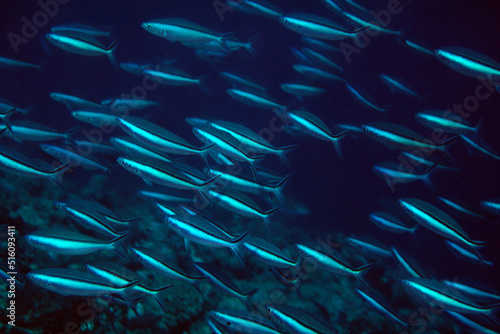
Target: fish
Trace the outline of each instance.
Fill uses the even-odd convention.
[[[470,77],[479,78],[489,78],[493,84],[500,84],[500,63],[487,56],[473,50],[461,47],[456,47],[443,47],[435,50],[435,53],[439,61],[446,66],[459,73]]]
[[[391,258],[392,256],[390,249],[383,245],[379,242],[372,240],[368,238],[362,238],[351,236],[346,239],[353,247],[357,248],[367,255],[372,256],[378,258]]]
[[[425,126],[431,129],[435,129],[438,128],[447,133],[458,134],[474,133],[476,136],[478,131],[482,124],[480,120],[474,128],[467,120],[461,117],[457,114],[449,111],[443,110],[424,110],[426,111],[419,112],[415,114],[416,120]]]
[[[71,164],[60,165],[51,170],[46,169],[45,167],[33,161],[21,153],[1,144],[0,145],[0,169],[1,169],[7,172],[26,177],[39,178],[47,178],[55,182],[71,167]]]
[[[434,172],[437,165],[432,166],[422,173],[412,171],[404,165],[393,162],[381,162],[373,166],[373,170],[376,175],[385,180],[387,184],[392,189],[394,185],[399,183],[404,184],[419,181],[423,182],[432,189],[436,189],[430,179],[432,172]]]
[[[239,236],[228,235],[228,233],[221,231],[221,229],[209,221],[198,216],[188,215],[189,216],[178,215],[166,217],[165,222],[168,227],[188,241],[212,248],[217,248],[226,247],[232,250],[237,256],[238,248],[248,236],[252,232],[252,228]]]
[[[345,83],[348,91],[355,100],[361,105],[369,109],[375,110],[380,112],[385,113],[387,112],[390,106],[384,106],[382,107],[377,105],[371,97],[359,87],[355,86],[354,85],[347,82]]]
[[[422,97],[414,90],[408,87],[402,80],[395,77],[384,74],[380,74],[379,77],[390,89],[393,92],[398,92],[410,97],[414,97],[418,99],[422,100]]]
[[[282,203],[285,203],[285,199],[283,194],[283,190],[285,186],[289,179],[290,175],[288,175],[274,185],[270,185],[259,183],[245,178],[236,173],[224,172],[224,170],[212,168],[205,168],[206,172],[212,177],[219,176],[218,180],[217,182],[232,189],[243,192],[247,192],[252,193],[258,195],[262,193],[268,193],[272,194],[278,198]]]
[[[275,154],[288,165],[290,164],[284,155],[297,146],[295,145],[291,145],[283,147],[275,147],[269,142],[253,131],[239,124],[233,122],[218,120],[214,121],[209,121],[207,125],[218,130],[226,132],[236,139],[245,147],[257,154]]]
[[[333,83],[337,83],[339,82],[344,83],[345,79],[339,76],[313,66],[306,65],[302,64],[294,64],[292,67],[295,71],[309,79],[314,80],[323,81]]]
[[[221,191],[216,191],[210,188],[207,192],[207,196],[215,201],[220,206],[228,210],[246,217],[257,219],[262,219],[269,229],[272,230],[269,220],[269,217],[278,210],[278,207],[273,208],[266,211],[262,210],[252,199],[245,195],[228,189]]]
[[[110,236],[115,238],[123,235],[129,233],[127,232],[117,231],[115,227],[111,223],[102,213],[95,211],[91,208],[86,205],[83,205],[77,202],[56,202],[55,205],[57,208],[65,210],[69,216],[73,219],[83,227],[90,231],[96,232]]]
[[[131,223],[143,219],[140,217],[136,217],[125,219],[119,218],[121,217],[111,210],[97,202],[83,199],[79,198],[70,198],[63,202],[71,206],[71,205],[75,205],[83,208],[87,208],[89,210],[97,212],[101,214],[111,223],[115,225],[123,226],[127,226]],[[56,206],[60,205],[59,201]]]
[[[127,233],[121,235],[110,240],[102,240],[72,231],[65,228],[52,228],[50,229],[36,231],[25,236],[27,243],[31,246],[36,248],[53,254],[70,255],[85,255],[97,252],[103,250],[113,250],[113,251],[125,241],[129,234]]]
[[[255,154],[249,149],[245,149],[240,141],[231,135],[224,131],[211,127],[199,128],[193,127],[192,131],[199,140],[209,146],[214,146],[214,150],[218,151],[228,158],[247,163],[251,167],[255,180],[257,174],[255,170],[255,164],[262,160],[264,156]]]
[[[110,128],[119,126],[117,119],[117,114],[113,112],[101,111],[93,111],[77,110],[71,112],[71,116],[78,120],[92,125],[99,128]]]
[[[391,250],[393,258],[400,270],[405,276],[409,277],[428,278],[428,275],[418,262],[407,254],[407,253],[401,250],[391,246]]]
[[[59,33],[70,32],[79,33],[96,37],[111,37],[111,32],[107,31],[88,25],[79,23],[70,23],[65,25],[57,26],[52,26],[50,30],[54,33]]]
[[[165,66],[158,69],[151,69],[145,68],[142,72],[145,77],[150,79],[158,83],[167,85],[180,86],[189,86],[194,85],[206,92],[210,91],[204,82],[208,79],[208,75],[204,75],[196,77],[193,77],[186,73],[178,69],[171,67],[165,67]]]
[[[94,110],[102,111],[103,109],[108,110],[109,108],[98,103],[84,99],[80,97],[58,92],[50,92],[50,97],[55,101],[64,104],[68,109],[73,110],[77,110],[77,109],[89,111]]]
[[[466,247],[474,248],[484,246],[486,242],[472,240],[462,228],[458,224],[454,219],[444,212],[432,205],[419,199],[411,198],[403,198],[398,200],[405,212],[417,222],[437,234],[443,237]]]
[[[493,321],[489,321],[489,324],[485,322],[484,318],[477,319],[477,318],[466,314],[462,314],[448,310],[444,310],[448,317],[452,319],[469,330],[473,333],[490,334],[496,334],[500,333],[494,328],[498,327],[497,323]]]
[[[169,157],[146,146],[140,144],[135,141],[128,138],[114,137],[109,139],[112,145],[114,145],[120,152],[125,154],[128,156],[134,156],[154,159],[165,163],[169,163],[173,161]]]
[[[334,274],[344,276],[353,276],[359,280],[374,264],[370,263],[357,268],[354,268],[350,265],[338,255],[323,250],[319,247],[314,248],[310,245],[296,244],[297,249],[301,255],[303,261],[312,261],[316,262],[319,268]]]
[[[249,14],[256,15],[273,19],[281,17],[283,15],[283,11],[276,7],[275,5],[264,0],[227,0],[227,4],[232,7],[238,10]]]
[[[263,91],[263,92],[266,91],[266,88],[253,82],[252,81],[230,72],[222,71],[219,74],[221,77],[230,82],[236,87],[240,86],[241,87],[246,87],[251,89]]]
[[[17,60],[5,57],[0,57],[0,67],[1,69],[14,70],[24,70],[35,69],[39,71],[43,68],[39,65],[37,65]]]
[[[271,317],[274,320],[286,329],[288,333],[295,334],[303,333],[314,334],[336,334],[339,332],[324,319],[294,307],[284,304],[276,304],[268,306],[268,310]]]
[[[348,31],[336,23],[326,18],[311,14],[301,13],[297,13],[279,17],[279,22],[287,28],[304,36],[318,39],[335,40],[340,40],[348,38],[358,39],[360,33],[368,27],[364,27],[353,31]]]
[[[421,55],[423,55],[434,58],[436,56],[435,52],[431,49],[427,47],[413,41],[411,41],[406,38],[402,36],[398,36],[397,38],[399,43],[404,47]]]
[[[56,292],[65,296],[94,296],[96,297],[108,294],[123,294],[129,289],[138,284],[137,280],[121,286],[113,286],[107,281],[96,275],[86,272],[77,270],[61,268],[45,268],[31,271],[25,276],[33,283],[51,291]]]
[[[66,141],[70,141],[73,134],[79,129],[73,128],[64,133],[61,133],[54,129],[39,123],[31,121],[19,120],[10,122],[10,128],[13,130],[6,133],[14,140],[21,143],[25,141],[51,141],[61,139]]]
[[[125,118],[118,118],[117,121],[122,129],[129,135],[140,143],[162,152],[183,155],[189,155],[194,154],[204,156],[211,147],[210,145],[204,148],[197,148],[191,145],[185,140],[173,133],[151,122],[146,121],[137,117],[129,116]]]
[[[108,167],[90,158],[86,155],[77,153],[72,147],[64,148],[52,145],[46,144],[40,144],[39,146],[41,150],[60,161],[60,162],[64,164],[69,163],[74,168],[78,166],[90,170],[102,170],[105,174],[105,175],[109,180]]]
[[[107,47],[94,38],[88,35],[80,33],[66,31],[62,33],[49,33],[45,34],[45,39],[51,44],[68,52],[82,55],[95,57],[100,56],[107,56],[113,65],[117,67],[117,63],[114,54],[119,38],[114,41]]]
[[[476,135],[477,136],[473,136],[469,133],[465,134],[460,135],[460,139],[475,150],[475,151],[479,153],[483,156],[496,160],[500,160],[500,155],[484,141]]]
[[[490,314],[494,312],[496,308],[500,307],[500,303],[484,306],[478,304],[461,294],[459,291],[455,290],[444,284],[430,279],[413,277],[401,280],[403,287],[409,295],[424,305],[439,305],[440,308],[450,311],[465,314]]]
[[[486,220],[490,218],[485,216],[484,215],[474,211],[466,206],[465,204],[461,204],[456,201],[452,200],[442,197],[438,196],[437,198],[442,202],[456,211],[463,214],[467,215],[471,217]]]
[[[187,203],[192,202],[192,198],[185,197],[163,192],[152,191],[146,190],[139,190],[139,195],[148,199],[149,199],[162,202],[166,202]]]
[[[500,215],[500,199],[487,199],[480,202],[481,207],[495,215]]]
[[[205,276],[190,276],[185,273],[176,264],[166,257],[158,252],[154,250],[141,247],[132,247],[131,250],[142,264],[146,267],[150,269],[163,276],[170,278],[174,280],[178,280],[187,282],[193,285],[200,294],[202,293],[197,286],[198,282],[209,278]]]
[[[108,106],[112,110],[122,112],[132,110],[141,110],[151,108],[157,108],[160,112],[161,110],[158,102],[144,99],[136,98],[113,98],[107,99],[101,101],[101,105]]]
[[[374,32],[370,33],[375,35],[374,31],[378,34],[392,35],[398,37],[403,34],[404,30],[394,30],[386,27],[385,25],[374,22],[372,16],[368,19],[354,15],[344,11],[343,16],[353,24],[359,26],[363,27],[365,29],[369,29]],[[364,10],[365,14],[368,11]],[[369,15],[364,15],[367,16]]]
[[[198,262],[194,262],[193,264],[195,268],[199,271],[202,276],[208,277],[211,283],[220,290],[231,296],[233,296],[243,301],[248,305],[251,298],[257,293],[259,289],[256,289],[246,293],[243,293],[229,277],[216,266],[214,266],[208,263]]]
[[[397,324],[398,324],[404,328],[409,328],[409,324],[402,320],[395,310],[384,300],[380,296],[376,296],[372,293],[369,293],[358,288],[355,289],[361,297],[369,304],[371,308],[388,320]]]
[[[254,91],[249,88],[242,89],[240,88],[231,88],[226,90],[227,94],[234,99],[245,104],[249,106],[255,107],[263,109],[275,110],[278,112],[283,113],[287,108],[286,104],[282,105],[277,102],[262,91],[258,90]]]
[[[374,212],[369,214],[370,221],[382,230],[394,233],[410,233],[415,238],[415,231],[421,226],[417,224],[417,225],[410,227],[404,223],[398,218],[386,212],[382,212],[378,211],[379,212]]]
[[[183,18],[169,18],[165,19],[161,19],[148,21],[141,24],[142,28],[155,35],[166,39],[173,42],[194,43],[206,43],[212,41],[214,41],[226,47],[227,47],[225,40],[228,37],[232,35],[232,32],[223,34],[218,33],[207,28],[199,25],[193,22]]]
[[[287,112],[287,116],[291,121],[295,125],[302,131],[307,134],[324,141],[328,141],[332,142],[336,150],[340,157],[342,157],[341,149],[338,143],[338,141],[346,135],[350,131],[343,131],[335,135],[331,131],[317,116],[306,111],[302,110],[296,110]]]
[[[452,281],[448,280],[443,280],[442,283],[460,292],[475,301],[480,302],[491,303],[500,302],[500,294],[492,288],[480,283],[476,282],[473,283],[465,281],[457,280]]]
[[[277,334],[284,333],[276,328],[274,324],[269,320],[259,315],[245,311],[235,310],[214,310],[209,312],[209,317],[226,328],[232,333],[241,333],[264,334]]]
[[[338,65],[327,57],[325,56],[320,53],[308,48],[302,48],[301,50],[303,54],[313,61],[315,63],[320,66],[329,67],[333,68],[337,71],[339,72],[343,72],[343,68]]]
[[[249,237],[242,243],[242,247],[246,249],[252,256],[252,258],[271,267],[280,268],[296,268],[299,264],[299,260],[293,261],[287,254],[277,247],[271,243],[263,239],[256,237]]]
[[[176,189],[181,189],[202,191],[209,187],[217,178],[217,177],[207,180],[202,183],[197,183],[187,176],[169,165],[158,162],[151,162],[136,158],[117,157],[117,162],[124,168],[130,172],[142,178],[148,185],[152,185],[154,183]]]
[[[447,156],[446,147],[456,139],[456,136],[436,143],[413,131],[405,127],[398,124],[382,122],[375,122],[373,123],[365,124],[361,126],[365,134],[370,138],[377,141],[390,149],[405,151],[421,151],[429,156],[433,151],[437,151]],[[449,159],[453,160],[451,157]]]
[[[341,49],[335,46],[329,44],[321,40],[316,39],[308,37],[301,37],[301,41],[309,47],[309,48],[316,49],[316,51],[322,51],[332,53],[337,53],[341,51]]]
[[[307,85],[296,83],[284,83],[279,86],[284,91],[297,97],[301,102],[304,97],[311,97],[318,96],[327,92],[327,90],[323,88]]]
[[[418,151],[414,152],[406,152],[402,151],[401,154],[404,163],[408,162],[411,166],[420,167],[424,167],[419,169],[424,171],[427,170],[435,165],[435,169],[437,170],[458,172],[459,170],[457,168],[444,165],[439,163],[435,161],[430,160],[423,157],[424,155],[423,153]]]
[[[478,264],[487,267],[491,267],[495,264],[491,261],[487,261],[477,252],[473,251],[458,244],[449,240],[445,241],[446,246],[450,251],[459,258],[474,264]]]
[[[139,275],[127,268],[119,264],[112,262],[98,262],[100,263],[88,264],[86,265],[86,269],[90,272],[106,280],[113,285],[118,286],[123,286],[135,281],[139,278],[140,279]],[[166,312],[166,308],[161,298],[161,296],[173,285],[168,285],[155,289],[149,288],[143,284],[141,279],[138,284],[133,286],[126,291],[127,299],[130,294],[133,298],[137,295],[142,296],[144,295],[149,296],[153,296],[161,308]]]

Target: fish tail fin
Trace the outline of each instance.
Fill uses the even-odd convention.
[[[401,36],[404,36],[412,26],[412,24],[408,24],[408,25],[403,27],[398,30],[397,29],[396,36],[397,36],[401,38],[404,38]]]
[[[362,276],[366,274],[374,265],[374,263],[368,263],[368,264],[361,266],[353,270],[358,274],[355,276]]]
[[[17,109],[15,108],[13,108],[4,115],[3,119],[4,125],[5,123],[6,128],[4,128],[1,132],[0,130],[0,134],[7,129],[8,129],[10,133],[14,133],[13,132],[10,122],[9,118],[12,113]]]
[[[335,135],[333,135],[330,137],[332,142],[333,143],[336,150],[340,157],[343,158],[341,148],[339,144],[338,145],[338,141],[346,135],[351,130],[347,130]]]
[[[245,49],[254,57],[257,58],[257,54],[255,50],[255,41],[259,34],[260,33],[255,33],[252,37],[251,36],[245,45]]]
[[[285,186],[289,180],[292,173],[290,173],[284,177],[279,183],[272,187],[273,191],[273,195],[277,197],[280,201],[284,205],[286,206],[286,202],[285,202],[283,194],[283,190]]]
[[[238,248],[237,247],[235,248],[231,248],[231,250],[235,256],[238,262],[244,270],[246,267],[245,260],[243,256],[240,253]]]
[[[167,289],[173,286],[174,285],[166,285],[168,286],[164,286],[157,289],[152,290],[154,293],[154,297],[156,301],[165,313],[167,313],[167,312],[162,299],[161,300],[161,296],[165,293]]]
[[[483,123],[483,120],[485,119],[480,119],[477,123],[475,127],[474,128],[474,133],[476,137],[478,136],[478,132]]]
[[[72,138],[80,129],[80,127],[78,126],[71,128],[64,132],[64,140],[71,143],[76,145]]]
[[[243,300],[248,308],[250,310],[251,310],[251,306],[249,301],[259,290],[259,288],[257,288],[245,294],[243,294]]]
[[[114,53],[115,48],[116,50],[116,45],[117,45],[120,39],[121,38],[117,38],[110,44],[106,50],[106,52],[110,61],[112,64],[116,69],[120,69],[119,65],[116,59]]]
[[[369,28],[369,26],[366,26],[355,30],[352,32],[354,35],[353,39],[357,42],[359,42],[362,46],[364,41],[363,42],[361,35],[365,32],[363,31]]]
[[[62,165],[48,172],[49,175],[50,173],[51,178],[56,178],[60,176],[70,168],[73,163],[69,163]]]
[[[125,247],[124,248],[123,242],[128,238],[129,234],[129,232],[124,232],[126,233],[121,234],[117,237],[113,239],[108,242],[112,247],[113,252],[114,252],[123,259],[127,259],[127,255]]]
[[[203,75],[196,78],[197,82],[197,86],[205,92],[207,93],[211,93],[210,92],[208,88],[205,83],[206,80],[208,79],[209,75]]]
[[[287,146],[279,148],[279,151],[276,153],[279,158],[286,164],[290,167],[289,161],[286,158],[286,154],[290,152],[293,149],[297,147],[297,145],[290,145],[288,146]]]
[[[205,276],[201,276],[203,277],[197,277],[197,278],[192,280],[191,283],[202,297],[204,297],[204,296],[197,284],[201,281],[209,278]]]
[[[199,186],[203,189],[204,189],[212,185],[213,182],[217,180],[220,176],[221,175],[217,175],[213,177],[206,181]]]
[[[434,184],[433,183],[430,178],[431,174],[431,173],[435,171],[437,166],[438,166],[438,163],[435,163],[425,171],[422,175],[422,180],[428,187],[434,191],[437,191]]]
[[[417,224],[417,225],[413,226],[415,227],[410,228],[410,233],[412,237],[416,243],[418,245],[419,245],[418,241],[416,237],[416,232],[415,234],[416,230],[421,226]]]
[[[241,235],[237,237],[234,241],[231,242],[234,244],[238,244],[242,242],[253,230],[253,227],[251,228],[247,231]]]
[[[223,33],[220,37],[219,43],[226,49],[226,51],[230,52],[231,50],[228,45],[226,41],[226,39],[233,36],[234,35],[234,31],[230,31],[232,32]]]
[[[276,235],[272,228],[272,227],[269,220],[269,216],[275,213],[279,208],[280,207],[276,207],[261,213],[261,214],[265,216],[263,218],[264,222],[273,235]]]

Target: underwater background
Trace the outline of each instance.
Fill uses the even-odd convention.
[[[158,102],[160,107],[132,113],[175,133],[194,145],[201,147],[185,118],[222,119],[240,124],[256,131],[269,127],[275,116],[271,111],[248,106],[230,98],[225,91],[232,86],[218,75],[222,71],[243,74],[267,88],[267,93],[284,104],[292,98],[279,88],[283,82],[301,81],[292,66],[297,63],[289,49],[303,47],[300,35],[288,30],[275,19],[251,15],[235,10],[224,12],[222,21],[212,1],[69,1],[31,38],[15,53],[7,36],[12,32],[21,35],[24,16],[30,20],[42,7],[35,1],[9,1],[3,1],[0,13],[0,55],[42,66],[42,71],[17,71],[1,70],[0,95],[22,107],[33,107],[28,119],[62,131],[78,127],[74,138],[85,139],[82,130],[94,128],[74,119],[66,107],[50,98],[50,92],[63,92],[94,101],[130,94],[143,83],[143,78],[115,68],[106,57],[86,57],[57,49],[43,39],[52,27],[78,22],[112,31],[106,45],[119,38],[114,55],[118,62],[156,63],[168,59],[176,59],[174,65],[195,76],[208,75],[206,92],[199,88],[161,85],[147,92],[147,99]],[[153,248],[167,256],[188,272],[195,273],[191,262],[202,261],[221,267],[244,292],[259,289],[250,310],[265,313],[265,304],[280,300],[323,317],[341,333],[400,333],[404,330],[369,308],[355,290],[359,285],[356,279],[316,270],[300,283],[300,294],[280,285],[264,265],[249,259],[243,269],[230,251],[195,245],[186,251],[183,239],[164,224],[153,202],[139,196],[138,191],[151,188],[140,179],[119,166],[114,156],[99,156],[103,164],[109,167],[109,181],[102,171],[73,168],[63,176],[61,190],[48,180],[26,178],[0,172],[0,200],[1,224],[16,226],[16,261],[18,272],[25,274],[36,269],[57,267],[84,270],[86,264],[102,260],[118,262],[145,277],[156,287],[173,284],[164,294],[165,312],[152,299],[146,298],[135,307],[97,300],[98,307],[89,306],[88,297],[64,296],[44,289],[26,280],[16,288],[16,328],[8,326],[4,315],[0,324],[0,333],[211,333],[206,320],[207,313],[216,309],[246,309],[241,300],[223,294],[207,283],[200,283],[201,295],[187,283],[169,280],[146,269],[131,254],[125,260],[109,250],[82,256],[52,256],[27,244],[23,237],[38,229],[76,225],[53,204],[71,197],[96,201],[124,217],[142,217],[132,225],[126,247]],[[458,140],[448,150],[461,172],[435,171],[431,177],[435,190],[421,182],[397,184],[393,190],[373,172],[373,165],[383,161],[398,162],[399,152],[387,148],[359,133],[350,133],[341,141],[342,159],[331,143],[308,136],[294,136],[279,129],[271,141],[273,146],[297,145],[287,156],[290,168],[275,156],[265,157],[262,167],[282,177],[292,173],[283,194],[288,204],[271,217],[272,233],[258,220],[245,218],[212,205],[208,208],[236,235],[254,226],[253,235],[270,241],[295,259],[298,255],[294,244],[330,240],[336,249],[356,267],[371,262],[376,264],[363,278],[396,309],[401,318],[407,321],[421,306],[410,298],[400,285],[401,275],[393,261],[363,253],[348,243],[347,236],[368,237],[387,246],[405,250],[435,279],[467,278],[500,289],[500,271],[496,262],[500,250],[498,217],[487,222],[458,215],[457,220],[473,239],[488,243],[480,252],[485,259],[494,261],[494,266],[483,266],[462,261],[448,250],[442,238],[422,227],[416,231],[416,243],[409,233],[395,234],[383,231],[369,221],[369,213],[387,210],[414,226],[397,203],[400,198],[419,198],[450,212],[436,197],[459,199],[477,208],[482,200],[500,197],[500,164],[498,160],[476,154]],[[292,102],[289,108],[306,110],[317,116],[336,134],[335,124],[398,123],[429,137],[432,130],[416,122],[415,113],[427,109],[448,109],[473,94],[480,81],[451,71],[434,57],[424,57],[401,46],[393,35],[372,37],[368,46],[348,62],[341,52],[332,57],[344,70],[342,77],[365,88],[380,105],[392,105],[386,114],[365,108],[356,102],[341,83],[326,84],[327,94]],[[402,12],[392,17],[390,27],[395,30],[404,29],[404,37],[421,42],[432,50],[447,46],[463,46],[500,60],[498,5],[495,1],[408,1],[401,1]],[[222,59],[206,61],[197,57],[191,48],[157,37],[140,27],[143,22],[155,19],[181,17],[222,33],[234,32],[234,37],[244,41],[255,35],[256,58],[244,50],[239,50]],[[496,150],[500,150],[500,94],[495,91],[467,119],[473,126],[482,120],[479,136]],[[427,318],[419,314],[407,331],[411,333],[455,333],[454,321],[437,317]],[[334,18],[321,1],[273,0],[273,4],[286,13],[306,12]],[[422,101],[391,93],[378,77],[381,72],[405,79],[422,97]],[[51,162],[55,160],[39,149],[38,142],[17,142],[3,135],[0,142],[32,158]],[[387,8],[387,1],[365,0],[357,3],[375,11]],[[199,157],[186,157],[183,161],[201,170],[205,166]],[[262,195],[260,199],[267,211],[275,205]],[[104,137],[125,136],[118,127]],[[2,239],[0,260],[6,257],[6,244]],[[2,292],[0,303],[6,310],[6,293]],[[154,185],[154,190],[167,191],[164,187]]]

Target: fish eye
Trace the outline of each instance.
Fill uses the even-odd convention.
[[[232,323],[228,321],[227,323],[226,321],[226,326],[231,326],[232,324]]]

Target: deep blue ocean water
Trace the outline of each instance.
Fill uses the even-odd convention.
[[[49,32],[50,27],[75,22],[84,23],[111,30],[113,37],[121,38],[115,52],[118,62],[153,62],[163,59],[176,58],[175,65],[193,75],[209,75],[207,82],[209,93],[193,87],[160,86],[148,93],[147,99],[159,101],[162,112],[147,112],[149,120],[172,131],[191,142],[199,144],[184,118],[193,117],[223,119],[240,123],[255,130],[267,127],[273,116],[270,111],[249,107],[230,98],[225,91],[229,86],[217,73],[223,70],[246,74],[268,89],[269,94],[281,102],[290,101],[290,96],[279,89],[281,83],[300,79],[291,66],[296,63],[289,47],[301,47],[300,35],[286,29],[276,21],[235,11],[225,13],[222,22],[211,1],[73,1],[60,5],[59,12],[15,53],[6,36],[13,32],[20,35],[23,17],[30,19],[41,7],[34,1],[5,1],[0,12],[0,55],[43,65],[43,74],[27,71],[1,71],[0,96],[24,106],[36,106],[36,110],[30,114],[30,119],[63,131],[78,125],[63,105],[51,100],[48,93],[54,91],[77,95],[95,101],[128,93],[141,82],[142,78],[115,69],[105,57],[86,57],[65,52],[43,41],[43,35]],[[357,134],[341,140],[343,159],[339,158],[331,144],[311,137],[294,138],[284,133],[277,133],[271,144],[278,146],[297,144],[297,148],[289,154],[293,174],[284,194],[304,204],[311,212],[309,216],[294,217],[293,223],[306,239],[338,232],[346,235],[371,236],[386,244],[404,248],[434,271],[439,278],[467,276],[500,288],[500,273],[497,266],[486,268],[461,262],[447,251],[441,238],[422,228],[417,232],[418,246],[409,235],[386,234],[369,222],[368,213],[386,209],[406,218],[396,200],[405,197],[416,197],[437,204],[437,196],[463,199],[477,205],[481,200],[500,197],[500,171],[498,161],[469,153],[462,143],[455,143],[449,151],[461,167],[462,178],[453,173],[437,172],[431,177],[439,192],[432,191],[422,183],[398,184],[394,192],[371,170],[374,164],[383,161],[397,161],[399,153]],[[292,104],[292,109],[304,108],[318,116],[331,128],[340,123],[362,124],[375,121],[387,121],[401,124],[425,135],[432,132],[415,121],[414,114],[420,110],[434,108],[447,109],[474,93],[478,81],[450,70],[434,58],[425,57],[402,48],[391,36],[377,36],[348,65],[340,54],[336,59],[345,69],[345,77],[366,89],[382,105],[394,104],[385,119],[380,113],[364,108],[356,103],[341,84],[331,85],[327,94]],[[447,46],[463,46],[500,60],[498,6],[494,1],[413,1],[401,1],[404,10],[390,21],[393,29],[407,28],[406,37],[428,46],[432,49]],[[257,58],[242,50],[219,62],[210,63],[197,58],[192,49],[164,40],[145,31],[140,25],[144,21],[167,17],[182,17],[221,32],[235,31],[234,37],[245,40],[258,33],[256,45]],[[496,93],[481,103],[478,110],[471,113],[469,120],[472,124],[484,120],[479,135],[494,148],[500,151],[500,95]],[[472,237],[489,243],[482,254],[489,259],[496,259],[500,251],[498,230],[494,231],[488,224],[464,218],[460,223]],[[380,73],[392,74],[405,80],[424,96],[424,102],[391,93],[377,78]],[[333,17],[319,1],[277,1],[273,4],[287,12],[307,12]],[[138,189],[145,187],[141,180],[119,167],[110,169],[111,180],[120,188]],[[27,152],[42,160],[44,156],[33,144],[23,146],[2,137],[2,143]],[[282,175],[290,171],[275,157],[270,157],[262,164]],[[92,173],[84,171],[81,175],[71,174],[67,181],[85,184]],[[386,7],[385,1],[358,1],[368,8],[380,11]]]

